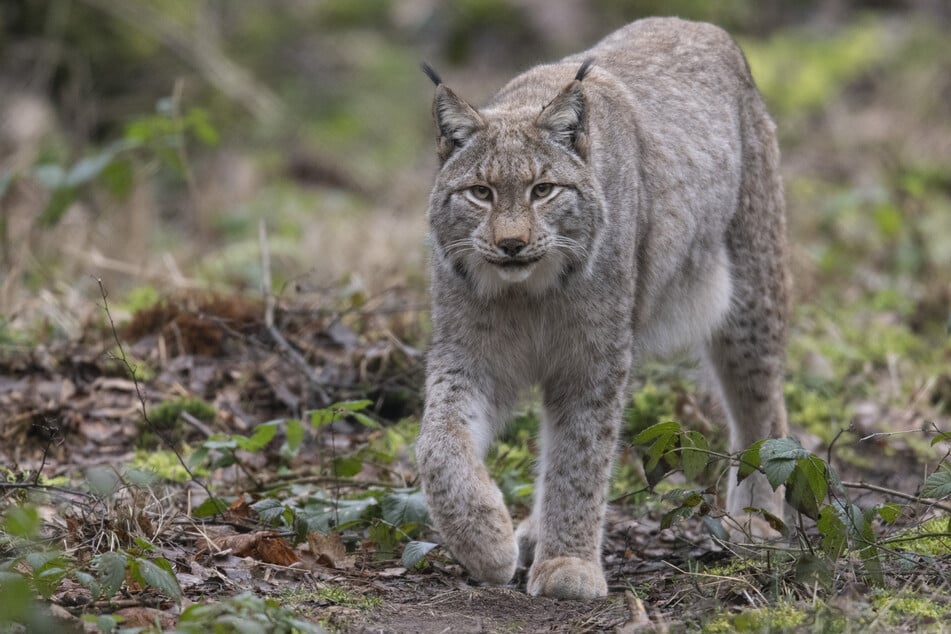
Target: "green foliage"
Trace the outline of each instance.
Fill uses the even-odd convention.
[[[155,406],[149,413],[149,420],[156,427],[162,430],[174,429],[179,422],[180,415],[184,412],[204,422],[210,422],[214,419],[215,413],[214,407],[201,399],[193,397],[185,397],[170,401],[165,401]]]
[[[290,611],[282,607],[277,599],[258,597],[251,593],[245,593],[214,603],[194,603],[182,612],[175,632],[182,634],[236,634],[248,632],[276,633],[281,632],[297,632],[301,634],[326,634],[325,630],[319,626],[300,619]]]
[[[724,457],[737,466],[737,479],[741,481],[757,472],[763,473],[773,490],[784,487],[787,502],[800,516],[814,520],[818,535],[819,556],[810,546],[796,558],[796,575],[800,580],[830,585],[833,577],[831,571],[837,561],[850,554],[856,555],[864,570],[866,580],[877,586],[884,586],[887,546],[889,540],[878,535],[875,527],[880,523],[893,524],[902,514],[902,507],[892,501],[864,508],[850,501],[836,472],[824,459],[803,448],[797,439],[791,437],[761,440],[734,456],[720,456],[706,448],[699,433],[682,429],[679,423],[668,421],[650,426],[634,437],[633,444],[643,447],[643,459],[650,484],[655,485],[672,470],[682,470],[695,475],[701,472],[711,457]],[[663,499],[674,507],[663,516],[661,526],[666,527],[681,519],[695,515],[704,516],[708,528],[716,534],[725,534],[718,521],[709,515],[715,501],[709,491],[699,491],[681,487],[667,492]],[[943,463],[926,481],[921,494],[926,497],[949,496],[948,465]],[[749,512],[762,513],[775,529],[787,532],[783,522],[760,509],[749,508]],[[919,540],[899,537],[894,542],[911,544]],[[694,452],[699,456],[688,459]]]
[[[885,58],[888,50],[881,45],[885,36],[883,24],[872,19],[855,24],[835,34],[786,31],[767,40],[742,40],[742,46],[747,56],[752,73],[772,112],[788,120],[790,116],[806,114],[827,103],[850,81],[873,68]]]

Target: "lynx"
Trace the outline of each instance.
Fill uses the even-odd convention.
[[[784,204],[775,131],[741,51],[725,32],[711,25],[674,19],[645,19],[626,26],[583,53],[531,69],[512,80],[481,110],[470,106],[424,66],[436,86],[433,106],[440,166],[430,200],[433,336],[428,356],[425,409],[417,447],[418,467],[433,521],[449,549],[475,579],[494,584],[509,583],[518,566],[528,566],[527,593],[564,598],[593,598],[608,593],[600,553],[607,492],[632,363],[688,347],[697,351],[722,398],[734,451],[761,439],[787,435],[783,384],[787,311]],[[543,412],[533,510],[515,531],[501,494],[484,467],[484,457],[525,388],[540,386]],[[771,538],[771,529],[746,507],[781,513],[782,498],[759,473],[738,483],[731,473],[725,508],[753,537]]]

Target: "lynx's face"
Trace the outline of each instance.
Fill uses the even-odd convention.
[[[540,113],[537,107],[520,111],[476,111],[440,84],[433,109],[439,131],[439,152],[442,164],[431,198],[430,223],[437,258],[450,265],[454,272],[471,280],[482,295],[493,296],[514,285],[536,295],[554,286],[563,275],[584,266],[600,223],[591,218],[600,214],[587,160],[587,138],[584,128],[584,100],[576,79]]]

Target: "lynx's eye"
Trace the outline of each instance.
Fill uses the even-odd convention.
[[[539,200],[547,197],[554,191],[554,185],[551,183],[538,183],[531,189],[531,198],[534,200]]]
[[[492,189],[486,186],[482,185],[475,185],[469,189],[469,191],[475,199],[482,201],[488,201],[492,199]]]

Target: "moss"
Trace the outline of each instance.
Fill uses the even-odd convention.
[[[941,604],[927,597],[913,596],[902,593],[897,594],[882,592],[873,597],[872,602],[873,606],[880,612],[880,616],[887,622],[894,625],[908,621],[909,617],[929,620],[942,621],[951,616],[951,607]]]
[[[946,536],[951,532],[951,519],[944,517],[938,517],[925,522],[911,530],[899,535],[899,539],[905,539],[920,536],[915,539],[895,543],[895,547],[901,550],[913,552],[925,555],[938,556],[944,556],[951,555],[951,537]],[[928,534],[942,534],[939,536],[928,537]]]
[[[189,474],[181,464],[175,453],[171,451],[141,450],[136,450],[131,465],[136,468],[155,473],[165,479],[177,482],[187,482],[190,478]],[[191,469],[195,475],[208,475],[208,471],[198,468]]]
[[[736,615],[722,615],[703,625],[702,631],[712,633],[741,632],[772,632],[791,631],[803,624],[807,618],[807,612],[791,604],[785,603],[780,603],[774,606],[763,608],[748,610]]]

